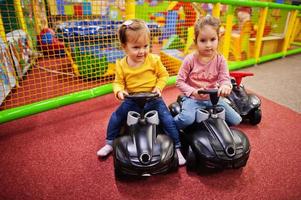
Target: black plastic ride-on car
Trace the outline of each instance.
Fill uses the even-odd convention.
[[[243,121],[248,122],[253,125],[258,125],[261,121],[262,114],[261,107],[261,101],[259,97],[253,94],[248,94],[245,89],[245,88],[241,83],[242,78],[247,76],[251,76],[255,75],[253,74],[254,73],[233,71],[234,72],[230,72],[231,80],[233,88],[231,93],[230,94],[226,99],[227,103],[238,112],[241,116],[243,120]]]
[[[246,135],[239,130],[229,127],[225,121],[225,112],[224,108],[216,105],[219,99],[217,95],[218,89],[213,89],[211,90],[200,90],[199,93],[204,94],[209,94],[213,106],[205,109],[198,109],[196,113],[196,119],[194,123],[186,128],[181,135],[182,149],[184,155],[186,159],[187,170],[200,172],[221,170],[229,168],[240,168],[245,166],[249,157],[250,151],[250,144]],[[178,98],[177,102],[172,104],[169,106],[171,113],[175,116],[181,109],[181,98]]]
[[[132,99],[142,108],[142,112],[138,113],[133,111],[128,112],[127,121],[125,132],[119,137],[114,140],[113,149],[113,153],[115,176],[118,179],[131,178],[135,178],[157,174],[166,173],[178,170],[178,158],[173,141],[168,135],[164,134],[159,125],[159,119],[157,111],[153,110],[145,113],[143,108],[146,102],[158,97],[158,93],[136,93],[134,94],[128,95],[124,98]]]

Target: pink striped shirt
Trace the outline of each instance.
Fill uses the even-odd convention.
[[[179,71],[176,82],[176,85],[184,95],[195,99],[195,97],[190,95],[194,92],[193,91],[200,88],[209,89],[217,88],[224,84],[231,85],[230,77],[229,72],[226,61],[222,55],[218,54],[210,61],[207,63],[203,63],[198,59],[198,55],[194,52],[186,56]],[[203,99],[202,97],[198,99]]]

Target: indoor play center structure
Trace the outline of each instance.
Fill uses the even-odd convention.
[[[145,20],[151,31],[151,52],[160,55],[162,62],[168,70],[170,75],[169,84],[173,84],[177,73],[184,57],[193,50],[193,41],[194,35],[193,24],[198,17],[209,14],[221,19],[222,27],[219,50],[227,60],[230,70],[234,70],[294,54],[301,53],[301,6],[294,5],[294,1],[264,1],[206,0],[174,1],[152,0],[55,0],[2,0],[0,10],[0,123],[6,122],[73,103],[89,99],[112,92],[112,82],[114,78],[114,69],[116,60],[124,56],[117,39],[116,31],[119,25],[126,19],[139,18]]]

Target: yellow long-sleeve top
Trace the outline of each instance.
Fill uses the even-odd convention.
[[[119,91],[127,91],[128,93],[143,92],[150,92],[156,87],[162,91],[166,84],[169,75],[166,69],[163,65],[161,61],[159,56],[149,53],[142,65],[134,67],[128,65],[125,57],[117,61],[116,63],[115,80],[113,84],[113,90],[116,96]]]

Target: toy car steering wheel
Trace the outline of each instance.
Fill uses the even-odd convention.
[[[219,99],[218,94],[218,89],[208,89],[206,90],[198,90],[198,94],[209,94],[210,96],[210,98],[212,105],[217,105]]]
[[[132,93],[128,95],[123,96],[128,99],[131,99],[137,102],[138,105],[142,108],[143,108],[146,102],[157,98],[159,97],[159,94],[155,92],[141,92],[137,93]]]
[[[139,93],[132,93],[128,95],[125,95],[125,98],[136,100],[143,99],[147,99],[147,100],[159,97],[159,94],[154,92],[143,92]]]

